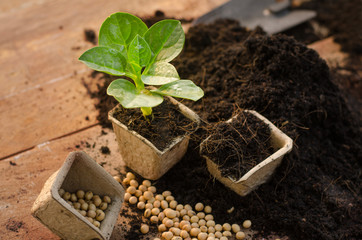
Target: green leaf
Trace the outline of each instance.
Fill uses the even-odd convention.
[[[162,95],[166,95],[181,98],[189,99],[194,101],[198,100],[204,96],[204,93],[202,89],[194,84],[191,80],[179,80],[164,85],[159,88],[160,89],[154,90],[150,90],[153,92],[158,93]]]
[[[89,67],[95,70],[107,73],[113,75],[120,76],[125,75],[125,69],[127,65],[126,59],[124,57],[121,52],[117,51],[117,50],[106,47],[95,47],[90,49],[85,52],[80,56],[79,60],[86,64]]]
[[[150,85],[161,85],[169,83],[175,81],[179,80],[180,78],[175,67],[169,63],[165,62],[155,62],[144,75],[141,76],[143,83]]]
[[[112,81],[107,90],[107,94],[113,96],[125,108],[151,107],[155,107],[163,102],[163,97],[156,93],[151,92],[145,89],[141,91],[136,88],[132,83],[124,79],[118,79],[113,81]]]
[[[129,62],[135,63],[141,67],[142,67],[146,66],[149,62],[151,58],[151,51],[147,43],[141,36],[137,35],[136,36],[132,41],[129,46],[128,51],[128,58]]]
[[[114,48],[118,50],[123,46],[127,47],[137,34],[143,36],[148,29],[145,23],[139,18],[127,13],[116,13],[109,16],[103,23],[100,30],[99,35],[99,46],[108,46]]]
[[[184,44],[185,38],[184,32],[182,28],[181,23],[177,20],[163,20],[156,23],[145,33],[144,38],[148,43],[153,53],[153,61],[163,61],[168,62],[175,58],[182,50]]]

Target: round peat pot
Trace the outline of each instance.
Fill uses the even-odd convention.
[[[114,115],[118,106],[117,106],[109,112],[108,116],[112,123],[122,158],[126,165],[144,178],[153,180],[157,180],[178,162],[179,162],[186,152],[188,145],[190,136],[190,132],[185,132],[185,134],[174,139],[170,143],[167,148],[161,151],[148,140],[136,132],[128,129],[126,125],[123,124],[114,117]],[[197,124],[196,131],[200,124],[200,120],[197,114],[187,107],[174,99],[170,97],[165,97],[165,100],[169,100],[173,104],[177,106],[179,110],[183,115]]]
[[[124,190],[118,182],[96,162],[84,152],[73,152],[69,154],[62,167],[47,180],[41,192],[34,203],[31,211],[33,216],[36,218],[56,234],[63,239],[94,239],[109,240],[117,220],[123,200]],[[98,229],[75,209],[64,200],[59,194],[59,188],[69,192],[75,192],[80,189],[86,191],[90,191],[101,196],[109,196],[112,201],[105,212],[105,217]]]
[[[281,162],[285,154],[289,153],[292,149],[293,142],[291,138],[286,135],[267,119],[255,111],[251,110],[244,110],[244,111],[252,114],[262,121],[267,124],[270,130],[270,143],[273,148],[275,152],[250,170],[239,179],[235,179],[229,176],[227,177],[223,177],[219,169],[217,164],[208,157],[204,155],[203,156],[206,160],[208,169],[211,174],[218,180],[241,196],[245,196],[255,189],[260,185],[266,182],[271,176],[277,167]],[[210,137],[209,137],[203,141],[200,146],[200,153],[204,145],[206,144]],[[232,122],[235,118],[235,117],[228,120],[227,123]]]

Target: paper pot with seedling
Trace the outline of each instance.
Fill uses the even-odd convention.
[[[237,114],[232,118],[227,121],[218,123],[211,131],[211,135],[203,141],[200,146],[200,154],[206,159],[208,171],[218,180],[241,196],[245,196],[269,179],[286,154],[292,150],[293,140],[285,134],[267,119],[256,111],[250,110],[244,110]]]
[[[169,101],[187,118],[199,124],[199,118],[195,113],[184,105],[172,98],[173,97],[197,101],[204,95],[203,91],[190,80],[180,79],[178,72],[170,62],[181,52],[185,41],[185,36],[180,22],[176,20],[163,20],[148,28],[142,20],[128,13],[115,13],[106,19],[102,25],[99,34],[99,46],[87,50],[79,59],[92,69],[113,75],[122,77],[111,82],[107,90],[107,94],[114,97],[124,109],[140,109],[145,121],[153,122],[153,108],[161,104],[164,100]],[[112,122],[122,156],[128,166],[145,178],[156,179],[160,177],[177,162],[182,158],[187,148],[189,137],[189,133],[184,134],[171,141],[165,149],[159,149],[147,139],[134,131],[130,131],[125,123],[121,123],[115,116],[118,106],[109,112],[109,118]]]

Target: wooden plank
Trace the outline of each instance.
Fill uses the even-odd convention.
[[[0,162],[0,239],[59,239],[39,222],[29,214],[32,205],[48,177],[54,172],[59,169],[70,151],[84,150],[99,163],[107,161],[104,167],[107,171],[113,174],[118,173],[113,169],[119,166],[124,166],[118,153],[114,135],[112,131],[108,131],[106,135],[102,134],[102,129],[98,125],[85,131],[47,143],[40,145],[29,151],[7,159]],[[111,152],[110,155],[101,154],[100,147],[104,145],[108,146]],[[79,148],[75,147],[79,144]]]

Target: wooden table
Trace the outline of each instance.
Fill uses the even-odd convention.
[[[116,174],[115,167],[124,165],[118,153],[113,132],[108,130],[105,136],[96,120],[97,112],[94,107],[95,100],[90,98],[82,82],[93,80],[89,76],[91,70],[77,60],[81,53],[94,45],[84,40],[84,29],[94,29],[97,33],[103,20],[112,13],[119,11],[129,12],[141,16],[151,16],[157,10],[162,10],[169,16],[189,18],[198,17],[227,0],[136,0],[132,1],[126,0],[11,0],[0,2],[0,127],[0,239],[60,239],[30,215],[30,209],[47,178],[61,166],[69,152],[76,150],[84,150],[98,162],[107,162],[104,168],[112,174]],[[339,48],[330,39],[327,45],[335,50],[326,50],[326,43],[314,45],[315,49],[323,49],[325,57],[332,51],[341,59]],[[100,154],[100,148],[104,143],[112,150],[110,155]],[[121,231],[116,227],[111,239],[123,239]],[[93,147],[87,147],[86,142],[96,145]],[[119,225],[124,219],[119,216]]]

